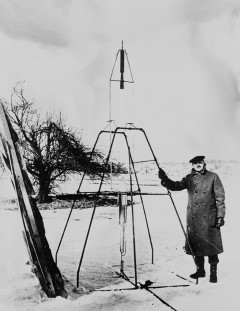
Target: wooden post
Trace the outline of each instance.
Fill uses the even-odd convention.
[[[42,218],[35,201],[31,198],[34,193],[32,185],[25,168],[25,165],[18,147],[17,136],[13,129],[1,102],[0,107],[0,152],[5,166],[10,176],[17,195],[19,209],[21,213],[25,232],[24,236],[28,250],[30,254],[30,260],[33,266],[33,270],[38,278],[44,291],[48,297],[52,297],[61,296],[67,299],[67,293],[65,290],[61,274],[54,261],[45,234],[44,224]]]

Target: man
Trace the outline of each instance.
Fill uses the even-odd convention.
[[[204,256],[208,256],[208,261],[210,265],[210,282],[215,283],[217,282],[217,265],[219,261],[218,256],[223,250],[220,227],[224,225],[225,209],[225,195],[223,186],[217,174],[206,170],[206,165],[204,161],[205,157],[203,156],[197,156],[189,161],[192,165],[192,171],[180,181],[174,181],[168,178],[164,170],[160,169],[159,172],[159,177],[163,186],[173,191],[179,191],[187,189],[188,193],[187,220],[187,234],[188,240],[186,241],[185,250],[187,254],[194,255],[197,268],[197,272],[192,274],[189,276],[195,279],[205,277],[204,261]]]

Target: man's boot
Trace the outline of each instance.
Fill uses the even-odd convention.
[[[194,273],[190,275],[191,278],[196,279],[200,278],[205,277],[206,273],[205,272],[204,266],[198,266],[197,269],[198,270]]]
[[[205,277],[206,273],[205,272],[204,265],[204,261],[205,261],[203,256],[196,256],[195,258],[195,262],[197,266],[197,271],[189,276],[192,277],[190,278],[196,279],[200,278]]]
[[[213,283],[217,283],[217,264],[210,264],[210,282]]]

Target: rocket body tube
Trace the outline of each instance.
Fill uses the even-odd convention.
[[[120,82],[120,89],[124,89],[124,79],[123,75],[124,71],[124,60],[125,62],[124,55],[125,52],[122,48],[120,51],[120,71],[121,75]]]

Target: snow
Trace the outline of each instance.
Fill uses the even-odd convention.
[[[206,261],[207,277],[199,280],[198,284],[188,276],[195,271],[195,266],[191,257],[186,255],[183,250],[184,240],[183,234],[170,200],[168,196],[144,196],[144,203],[154,248],[154,264],[151,264],[151,250],[142,207],[137,198],[134,210],[138,281],[142,283],[149,279],[153,282],[151,292],[144,289],[133,289],[132,285],[115,274],[114,270],[119,272],[120,258],[119,246],[120,236],[120,230],[117,206],[103,206],[96,209],[80,273],[80,283],[79,290],[73,289],[76,282],[76,274],[84,241],[92,212],[92,208],[84,209],[74,209],[60,249],[58,255],[58,265],[62,273],[71,283],[66,285],[70,295],[67,300],[60,297],[54,298],[49,298],[43,293],[36,277],[31,271],[31,267],[27,264],[28,256],[21,233],[22,229],[21,217],[18,211],[12,208],[12,194],[8,190],[8,180],[1,180],[2,185],[0,193],[1,200],[0,217],[0,243],[1,247],[0,266],[0,310],[39,310],[43,311],[59,310],[110,310],[173,310],[157,298],[158,296],[173,308],[179,311],[237,310],[240,275],[240,252],[238,245],[240,210],[238,204],[239,179],[240,164],[236,162],[216,162],[209,164],[209,168],[218,173],[223,182],[226,192],[226,224],[222,229],[224,253],[219,256],[220,262],[218,266],[218,283],[214,284],[209,282],[209,266]],[[69,212],[69,209],[42,210],[47,237],[54,256]],[[133,283],[134,281],[131,208],[129,206],[126,231],[127,252],[124,258],[124,271]],[[183,223],[185,226],[185,217],[187,196],[186,191],[171,193]],[[165,168],[172,178],[182,178],[189,168],[187,164],[166,163]],[[156,176],[156,172],[148,171],[155,176],[147,176],[148,181],[152,181]]]

